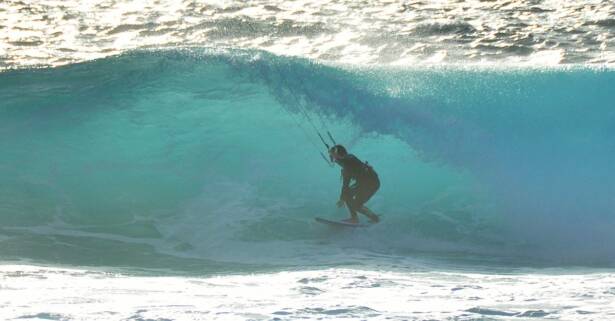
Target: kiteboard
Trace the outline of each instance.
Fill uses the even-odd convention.
[[[370,225],[359,223],[352,223],[343,221],[331,220],[323,218],[317,217],[315,219],[317,222],[332,226],[343,227],[348,227],[352,228],[361,227],[367,227]]]

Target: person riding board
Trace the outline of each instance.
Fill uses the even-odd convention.
[[[339,207],[346,205],[350,213],[350,218],[343,221],[355,224],[359,223],[357,212],[367,216],[372,223],[379,222],[379,217],[364,205],[376,192],[380,186],[380,181],[378,175],[370,165],[361,161],[353,155],[348,153],[345,147],[338,144],[329,149],[330,160],[336,163],[342,168],[341,172],[343,181],[340,198],[336,205]],[[354,184],[350,183],[354,180]]]

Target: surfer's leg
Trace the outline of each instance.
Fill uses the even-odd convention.
[[[348,208],[350,214],[350,218],[349,218],[345,220],[344,221],[352,223],[357,223],[359,222],[358,217],[356,210],[352,209],[349,205],[347,208]]]
[[[368,217],[371,222],[375,223],[379,221],[379,217],[368,208],[363,205],[376,193],[380,185],[378,180],[374,180],[376,181],[369,182],[363,186],[359,187],[358,191],[355,198],[353,202],[353,206],[356,211]]]
[[[357,195],[358,190],[356,187],[352,187],[347,195],[344,200],[345,203],[348,210],[349,210],[350,218],[346,220],[346,221],[354,223],[358,223],[358,220],[357,209],[355,205],[356,193]]]
[[[356,211],[358,212],[368,217],[368,218],[372,223],[376,223],[379,222],[379,216],[373,212],[368,208],[366,206],[362,206],[361,208]]]
[[[349,222],[358,223],[358,219],[357,210],[355,206],[354,205],[354,199],[352,198],[348,200],[346,200],[346,206],[349,212],[350,216],[350,217],[348,220]]]

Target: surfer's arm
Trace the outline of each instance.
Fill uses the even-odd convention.
[[[342,170],[342,186],[340,196],[340,200],[345,200],[349,191],[349,186],[351,178],[351,177],[346,169]]]

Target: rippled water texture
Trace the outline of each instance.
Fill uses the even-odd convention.
[[[468,63],[557,64],[581,63],[610,64],[615,63],[615,3],[610,0],[543,0],[521,1],[517,0],[467,1],[360,1],[348,0],[326,1],[210,1],[206,2],[165,0],[155,1],[32,1],[6,0],[0,2],[0,69],[38,65],[59,65],[112,55],[131,49],[153,47],[201,46],[263,49],[277,54],[292,55],[327,61],[362,64]]]
[[[540,271],[518,271],[523,274],[493,274],[450,272],[422,272],[404,273],[337,269],[207,277],[146,277],[96,271],[8,265],[0,268],[0,277],[4,284],[3,292],[10,293],[11,301],[19,309],[0,303],[0,313],[10,319],[29,320],[330,320],[456,320],[460,321],[529,320],[609,320],[615,312],[613,303],[615,275],[606,273],[580,274],[562,274],[556,270]]]

